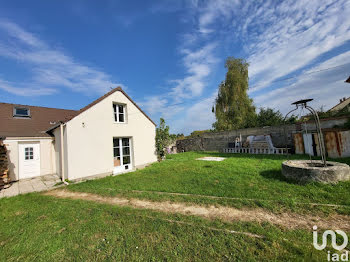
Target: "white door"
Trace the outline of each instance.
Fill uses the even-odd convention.
[[[314,156],[313,145],[312,134],[303,134],[304,146],[305,150],[305,154],[307,154],[311,156]]]
[[[113,148],[114,164],[114,168],[113,173],[115,174],[123,171],[132,169],[132,161],[131,140],[128,138],[113,138]]]
[[[38,143],[34,143],[30,144],[24,143],[26,144],[19,144],[19,179],[31,178],[32,177],[40,176],[40,144]]]

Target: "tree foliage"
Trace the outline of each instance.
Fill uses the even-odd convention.
[[[333,111],[327,110],[329,111],[325,111],[323,105],[318,111],[317,109],[318,114],[321,119],[323,118],[336,117],[346,116],[350,116],[350,104],[349,104],[343,108],[339,110]]]
[[[248,68],[249,64],[243,59],[237,59],[230,56],[226,61],[225,66],[227,70],[225,81],[220,84],[218,93],[213,110],[215,112],[216,120],[212,127],[216,130],[230,130],[255,126],[256,118],[256,114],[252,99],[250,99],[247,93],[248,89]]]
[[[175,138],[176,140],[176,135],[170,135],[169,132],[169,125],[168,127],[165,123],[165,120],[162,118],[160,118],[160,122],[158,127],[156,129],[156,150],[158,158],[159,161],[163,159],[165,156],[167,152],[166,149],[166,147],[172,143]]]
[[[175,135],[176,137],[175,138],[176,140],[180,140],[185,138],[185,135],[183,133],[179,133]]]
[[[335,117],[350,117],[350,104],[339,110],[332,111],[330,110],[326,111],[324,110],[324,106],[322,106],[317,110],[316,110],[320,119],[330,118]],[[302,116],[301,117],[298,121],[303,122],[314,119],[314,116],[310,113],[307,114]]]
[[[267,126],[276,126],[286,124],[292,124],[296,122],[297,118],[296,116],[292,115],[286,119],[283,118],[285,118],[279,110],[275,110],[271,108],[260,108],[260,110],[257,116],[256,126],[260,127]]]
[[[260,111],[257,116],[257,126],[261,127],[264,126],[272,126],[281,124],[283,121],[283,117],[279,110],[275,111],[274,109],[268,108],[260,108]]]
[[[205,133],[211,132],[211,130],[198,130],[191,132],[192,133],[188,136],[191,138],[200,137]]]

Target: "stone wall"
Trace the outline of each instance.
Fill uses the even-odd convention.
[[[293,147],[292,132],[297,130],[296,129],[295,125],[287,125],[285,126],[270,127],[258,128],[253,128],[234,130],[230,131],[216,132],[212,132],[204,133],[201,137],[188,139],[178,140],[176,144],[178,152],[189,151],[222,151],[223,149],[228,147],[228,143],[233,143],[236,137],[242,137],[242,141],[246,140],[248,136],[255,135],[270,135],[273,143],[275,147]]]
[[[177,140],[176,145],[178,152],[195,151],[222,151],[223,149],[228,147],[228,143],[233,143],[236,137],[242,136],[242,141],[245,141],[248,136],[255,135],[270,135],[274,146],[280,148],[287,147],[292,149],[294,153],[294,147],[293,134],[301,130],[301,128],[305,128],[305,124],[293,124],[291,125],[275,126],[251,128],[219,132],[208,132],[201,135],[202,137]],[[337,118],[321,120],[321,128],[330,128],[342,125],[349,119],[345,117]],[[309,132],[315,131],[315,125],[313,120],[306,123]]]

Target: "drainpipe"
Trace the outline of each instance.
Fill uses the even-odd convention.
[[[63,128],[65,124],[61,123],[60,127],[61,143],[61,170],[62,182],[67,185],[70,184],[65,181],[65,167],[64,150],[64,137]]]

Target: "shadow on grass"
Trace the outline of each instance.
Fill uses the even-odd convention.
[[[273,169],[269,170],[266,170],[262,171],[259,173],[261,176],[270,180],[275,180],[288,183],[291,184],[302,186],[308,184],[299,181],[287,178],[282,175],[282,171],[280,170]]]
[[[270,180],[277,180],[285,182],[293,182],[285,178],[282,174],[281,170],[273,169],[270,170],[265,170],[260,172],[260,174],[261,176]]]

